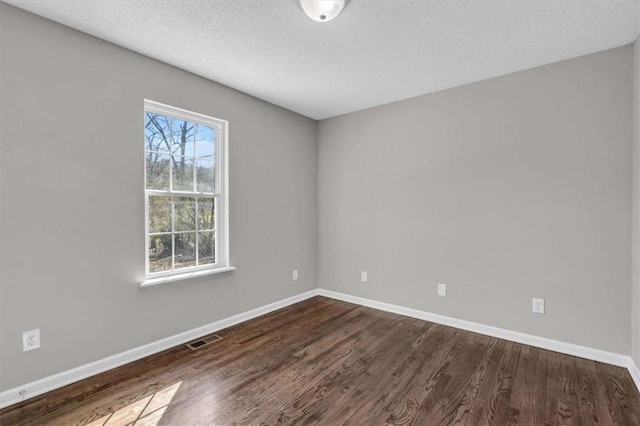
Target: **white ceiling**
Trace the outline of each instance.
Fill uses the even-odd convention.
[[[351,0],[342,14],[329,23],[318,23],[307,18],[295,0],[2,0],[8,3],[250,94],[315,119],[321,119],[623,45],[633,42],[640,29],[639,0]]]

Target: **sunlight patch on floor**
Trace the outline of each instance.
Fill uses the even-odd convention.
[[[158,424],[179,388],[182,382],[178,382],[142,399],[134,402],[108,415],[102,417],[88,424],[87,426],[155,426]]]

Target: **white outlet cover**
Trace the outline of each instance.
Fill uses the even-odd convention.
[[[367,282],[368,280],[368,275],[366,271],[361,271],[361,281],[363,282]]]
[[[437,289],[438,288],[437,293],[438,291],[438,296],[446,297],[447,295],[447,288],[446,284],[442,283],[438,283]]]
[[[294,269],[292,275],[292,277],[294,281],[299,279],[299,274],[298,269]]]
[[[532,312],[542,314],[546,313],[545,312],[545,300],[543,299],[537,298],[533,298],[532,301]]]
[[[23,352],[34,350],[40,348],[40,329],[36,329],[32,330],[23,332]]]

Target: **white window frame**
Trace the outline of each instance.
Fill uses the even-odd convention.
[[[229,261],[229,232],[228,191],[228,121],[193,112],[145,99],[144,104],[144,114],[150,112],[206,126],[214,129],[215,133],[214,151],[215,165],[215,185],[214,192],[210,193],[172,190],[171,185],[169,190],[151,190],[146,188],[146,153],[144,157],[144,163],[145,247],[145,279],[140,285],[144,287],[172,281],[234,270]],[[166,271],[150,273],[149,268],[149,198],[154,195],[159,196],[193,197],[212,198],[215,203],[215,263]],[[196,231],[196,245],[198,240],[198,236]],[[196,257],[198,251],[196,246]]]

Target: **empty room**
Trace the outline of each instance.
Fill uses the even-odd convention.
[[[640,425],[640,0],[0,0],[0,425],[182,426],[201,425]]]

